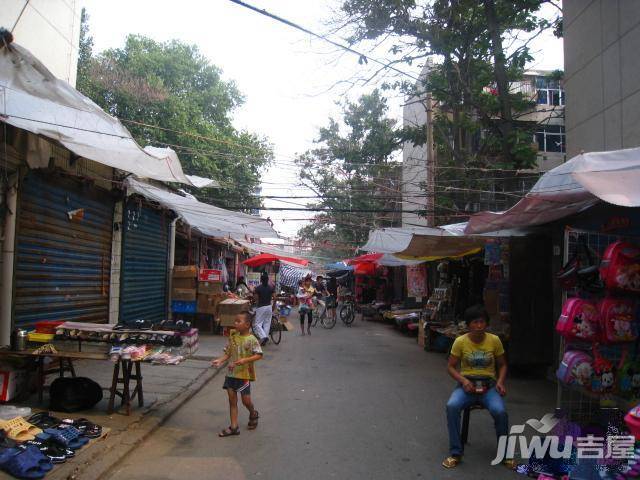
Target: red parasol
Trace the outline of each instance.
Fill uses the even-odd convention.
[[[271,254],[262,253],[246,260],[242,262],[245,265],[252,267],[258,267],[270,263],[281,260],[297,264],[303,266],[308,265],[309,261],[304,259],[297,258],[291,257],[287,257]]]

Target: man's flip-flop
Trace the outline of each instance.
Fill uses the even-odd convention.
[[[442,466],[448,469],[453,468],[454,468],[460,463],[461,459],[461,457],[455,456],[449,456],[451,457],[447,457],[442,463]]]
[[[239,435],[240,433],[240,429],[239,427],[233,428],[230,426],[223,430],[219,433],[219,437],[225,437]]]
[[[248,424],[248,429],[251,430],[256,429],[258,425],[259,413],[256,411],[254,411],[254,415],[250,415],[249,421]]]

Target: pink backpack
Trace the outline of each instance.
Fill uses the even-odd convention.
[[[567,385],[577,385],[590,388],[593,375],[593,361],[591,356],[582,351],[567,350],[564,355],[556,374],[559,381]]]
[[[637,405],[630,410],[624,418],[624,420],[629,430],[635,437],[636,441],[640,441],[640,405]]]
[[[614,290],[620,290],[634,292],[640,292],[640,249],[634,245],[627,242],[618,241],[613,243],[608,246],[604,253],[600,267],[600,275],[607,289]]]
[[[599,310],[601,326],[601,340],[606,343],[634,342],[638,337],[638,329],[635,322],[636,318],[637,304],[633,299],[607,297],[600,302],[599,306]]]
[[[590,342],[597,341],[599,337],[599,313],[596,304],[592,301],[579,298],[569,298],[563,305],[561,314],[556,325],[556,331],[568,340],[580,340]]]

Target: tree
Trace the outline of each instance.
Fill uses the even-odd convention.
[[[223,185],[222,189],[202,189],[191,192],[200,199],[222,205],[257,204],[254,200],[247,202],[259,186],[261,169],[269,163],[272,157],[271,147],[266,140],[250,132],[236,130],[232,124],[232,114],[244,101],[234,82],[222,80],[221,70],[208,62],[195,45],[188,45],[177,40],[161,43],[142,36],[129,35],[123,48],[110,49],[98,55],[91,55],[91,42],[86,25],[87,15],[83,14],[84,23],[81,29],[81,55],[78,68],[79,78],[78,89],[109,113],[123,121],[140,145],[168,146],[176,150],[187,173],[216,179]]]
[[[525,169],[535,166],[536,152],[532,145],[532,133],[536,125],[523,120],[533,106],[532,98],[513,88],[522,79],[526,63],[530,60],[529,41],[546,29],[557,26],[559,19],[551,23],[536,14],[545,0],[434,0],[429,2],[414,0],[345,0],[342,5],[343,23],[352,27],[351,43],[390,37],[396,39],[390,53],[393,58],[388,64],[416,62],[431,57],[436,59],[426,78],[417,83],[399,80],[387,86],[400,88],[406,93],[418,98],[429,92],[433,101],[434,142],[440,169],[430,188],[446,211],[460,211],[459,196],[437,191],[445,186],[463,191],[496,189],[496,177],[488,181],[484,172],[463,170],[467,167],[498,169]],[[405,129],[405,139],[424,145],[426,138],[423,126]],[[508,190],[514,188],[514,180],[505,178],[497,188]],[[474,195],[462,195],[467,199]]]
[[[300,156],[296,161],[300,167],[302,183],[315,192],[319,200],[312,206],[326,209],[298,232],[299,236],[314,245],[314,251],[331,258],[344,258],[353,254],[356,247],[365,242],[371,227],[382,227],[397,226],[399,221],[399,165],[392,156],[400,147],[395,121],[388,118],[388,106],[385,98],[376,90],[370,94],[361,96],[356,103],[346,101],[342,108],[342,117],[340,122],[330,118],[328,126],[320,129],[316,148]]]

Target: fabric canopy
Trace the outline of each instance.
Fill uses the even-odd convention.
[[[294,288],[298,286],[299,281],[303,279],[308,275],[313,275],[311,271],[307,269],[302,268],[293,266],[288,264],[281,264],[279,272],[279,285]]]
[[[370,231],[367,243],[361,249],[367,251],[381,253],[387,253],[391,254],[405,250],[409,245],[414,234],[419,234],[435,236],[448,236],[452,234],[439,228],[423,227],[414,227],[412,228],[392,228],[378,229]]]
[[[613,199],[626,202],[630,206],[639,206],[640,202],[634,205],[628,203],[634,199],[640,200],[640,195],[631,188],[623,179],[626,174],[631,178],[640,174],[640,148],[621,151],[627,153],[623,155],[618,152],[593,153],[579,155],[565,163],[547,172],[541,177],[528,194],[509,210],[502,212],[481,212],[472,216],[465,230],[466,233],[481,233],[501,229],[534,226],[552,222],[580,212],[594,205],[599,201],[599,197]],[[610,182],[616,177],[620,183],[620,188]],[[611,168],[604,164],[613,157]],[[586,179],[585,185],[579,182]],[[600,182],[598,178],[608,180]]]
[[[579,155],[572,160],[573,165],[572,178],[591,193],[602,200],[612,204],[627,207],[636,207],[640,206],[640,155],[640,148],[627,149],[607,152],[587,153]]]
[[[127,194],[138,194],[167,208],[174,211],[184,222],[203,235],[214,237],[226,237],[232,235],[245,235],[253,237],[277,237],[277,233],[266,219],[244,213],[227,210],[200,202],[194,198],[182,196],[132,178],[128,178],[125,183],[127,190]]]
[[[349,271],[353,270],[353,267],[349,266],[344,262],[337,262],[329,264],[328,264],[324,266],[324,269],[328,271]]]
[[[252,257],[242,262],[245,265],[252,267],[257,267],[277,261],[281,261],[281,260],[301,266],[305,266],[309,263],[307,260],[291,257],[287,257],[270,254],[263,253]]]
[[[0,120],[16,127],[58,142],[79,156],[145,178],[198,186],[185,175],[175,152],[169,149],[163,149],[157,154],[148,153],[138,145],[124,126],[115,118],[109,115],[93,102],[64,81],[58,79],[37,59],[27,50],[14,43],[10,47],[0,48]],[[29,165],[33,168],[42,168],[48,165]]]

